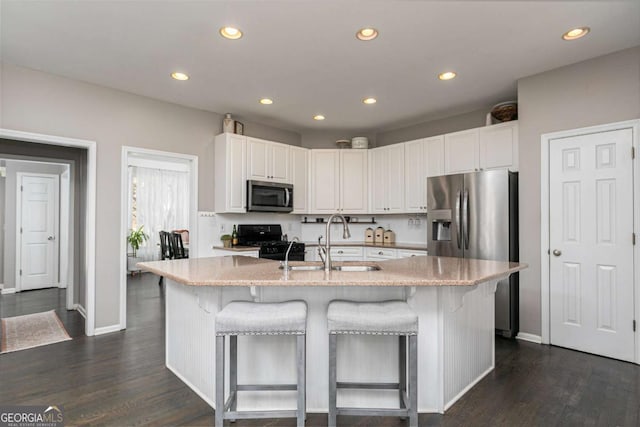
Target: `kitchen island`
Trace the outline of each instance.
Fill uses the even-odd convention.
[[[443,412],[477,382],[494,368],[494,295],[497,282],[527,266],[518,263],[426,256],[359,264],[376,264],[381,270],[364,272],[283,271],[277,261],[235,256],[139,263],[139,268],[166,277],[166,366],[214,408],[215,382],[215,314],[231,301],[239,300],[271,302],[298,299],[308,303],[307,343],[307,412],[326,412],[328,405],[328,342],[326,311],[329,301],[336,299],[375,301],[394,299],[406,300],[419,316],[418,353],[418,412]],[[338,357],[338,375],[341,381],[363,381],[392,382],[398,379],[397,337],[341,336]],[[295,383],[294,340],[281,336],[253,336],[238,338],[238,383]],[[295,392],[260,393],[244,392],[239,395],[238,409],[270,410],[295,408]],[[352,406],[398,407],[398,391],[340,390],[337,404]]]

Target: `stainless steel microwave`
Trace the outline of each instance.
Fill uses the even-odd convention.
[[[293,185],[281,183],[247,180],[247,212],[292,212],[293,208]]]

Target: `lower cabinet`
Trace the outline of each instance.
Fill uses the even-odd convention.
[[[363,260],[363,247],[355,247],[337,246],[331,248],[331,257],[332,261],[359,261]]]
[[[380,248],[374,247],[376,248],[366,248],[365,255],[365,260],[369,261],[378,260],[388,260],[397,258],[397,249],[392,249]]]
[[[416,250],[398,249],[378,247],[348,246],[335,246],[331,248],[331,257],[332,261],[380,261],[418,256],[424,256],[428,254],[426,250]],[[318,246],[308,246],[305,250],[305,261],[320,261],[318,254]]]
[[[428,255],[428,251],[416,250],[412,250],[398,249],[398,254],[397,258],[405,258],[419,256],[424,256]]]

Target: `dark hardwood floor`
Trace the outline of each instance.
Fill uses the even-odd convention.
[[[213,426],[213,410],[164,367],[164,296],[155,276],[144,274],[128,280],[128,327],[126,331],[94,337],[83,336],[84,319],[77,313],[65,311],[65,290],[52,289],[2,296],[1,303],[4,317],[55,309],[74,340],[0,356],[0,404],[39,405],[64,405],[66,425],[111,425]],[[420,414],[420,426],[640,426],[640,366],[564,349],[498,338],[496,344],[496,369],[443,415]],[[339,424],[346,426],[406,426],[406,421],[394,418],[339,417]],[[237,421],[234,426],[295,426],[295,419]],[[326,426],[326,414],[308,414],[307,426]]]

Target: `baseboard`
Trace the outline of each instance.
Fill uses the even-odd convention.
[[[120,331],[121,329],[120,324],[116,324],[108,326],[104,327],[96,328],[94,330],[94,335],[99,335],[111,333]]]
[[[482,373],[472,382],[463,389],[454,397],[448,402],[444,405],[444,409],[442,415],[447,410],[466,393],[491,372],[494,370],[494,366],[492,366]]]
[[[519,332],[516,337],[516,339],[517,339],[538,344],[542,344],[542,340],[541,336],[522,332]]]
[[[78,304],[74,304],[74,310],[78,311],[81,316],[86,319],[87,317],[86,311],[84,307],[82,305]]]
[[[3,294],[1,295],[12,294],[16,293],[16,288],[3,288],[1,293]]]

